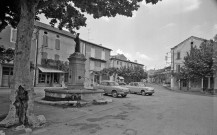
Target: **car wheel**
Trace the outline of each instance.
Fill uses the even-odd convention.
[[[149,96],[152,96],[152,94],[149,94]]]
[[[128,95],[126,94],[127,95],[124,94],[120,96],[125,97]]]
[[[112,97],[116,98],[118,95],[116,91],[112,91]]]
[[[144,90],[142,90],[141,93],[144,97],[146,95]]]

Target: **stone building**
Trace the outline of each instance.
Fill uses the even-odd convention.
[[[35,68],[32,72],[33,80],[35,86],[51,87],[58,86],[62,86],[66,84],[68,79],[68,59],[71,54],[74,53],[75,49],[74,35],[66,31],[61,30],[52,27],[46,24],[39,22],[35,22],[35,27],[31,45],[31,57],[30,59]],[[110,53],[111,49],[105,47],[85,40],[81,39],[80,47],[81,53],[83,53],[87,59],[85,63],[85,86],[88,87],[95,82],[99,82],[100,76],[93,71],[98,71],[109,66]],[[14,48],[16,40],[16,30],[9,26],[0,33],[0,45],[6,46],[5,48],[9,47]],[[10,86],[10,79],[13,74],[13,63],[0,63],[0,87],[6,87]]]
[[[111,56],[110,61],[110,67],[120,68],[123,67],[134,67],[138,66],[142,68],[145,66],[142,64],[137,63],[137,61],[131,62],[133,61],[128,60],[123,54],[119,54],[117,55]]]
[[[180,72],[181,67],[184,65],[184,57],[187,56],[187,52],[189,52],[192,45],[193,46],[199,47],[200,46],[202,42],[206,41],[207,40],[198,37],[192,36],[191,36],[177,45],[172,48],[171,49],[171,73],[172,71],[171,80],[171,89],[174,89],[187,90],[187,88],[191,88],[189,89],[193,91],[196,90],[201,90],[204,88],[208,89],[213,88],[213,77],[200,78],[192,80],[189,82],[188,82],[185,80],[180,80],[175,74]]]

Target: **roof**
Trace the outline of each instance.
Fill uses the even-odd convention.
[[[177,45],[171,48],[171,50],[175,49],[176,48],[180,45],[187,41],[188,40],[192,38],[203,41],[207,40],[205,39],[193,36],[190,36],[190,37],[186,39]]]
[[[48,73],[65,73],[63,71],[55,69],[46,68],[42,67],[38,67],[40,71],[41,69],[41,72]]]
[[[139,65],[144,66],[143,64],[138,64],[140,63],[133,62],[129,60],[125,60],[119,59],[115,57],[111,57],[110,59],[114,59],[122,61],[131,63]]]
[[[73,38],[74,40],[75,36],[74,34],[73,36],[73,34],[69,32],[64,30],[60,30],[57,28],[51,26],[47,24],[41,22],[35,21],[35,26],[38,27],[42,28],[43,29],[57,33],[61,35],[68,36],[66,37]],[[96,46],[106,49],[111,51],[113,49],[108,48],[98,44],[94,43],[81,39],[79,39],[83,42],[85,42],[93,45]]]

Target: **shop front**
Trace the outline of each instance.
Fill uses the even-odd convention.
[[[0,79],[1,83],[0,82],[1,85],[0,86],[3,87],[11,87],[12,83],[13,69],[13,64],[1,64],[1,67],[0,65],[1,70],[0,71],[1,71],[0,75],[1,75]]]
[[[64,81],[64,75],[65,73],[63,71],[55,69],[40,67],[38,67],[38,82],[36,86],[41,87],[61,87],[63,85]]]

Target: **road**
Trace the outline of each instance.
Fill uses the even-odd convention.
[[[112,103],[105,105],[98,105],[79,108],[73,108],[51,107],[51,106],[35,104],[36,115],[37,114],[43,113],[48,121],[47,126],[32,133],[35,135],[217,135],[217,97],[204,96],[172,92],[158,85],[154,85],[156,93],[152,96],[145,96],[130,94],[125,98],[114,98]]]
[[[126,98],[113,98],[113,102],[108,109],[96,112],[94,112],[94,108],[90,107],[84,108],[80,108],[80,113],[82,109],[87,115],[84,115],[76,119],[68,119],[52,126],[43,133],[38,134],[62,135],[60,134],[69,135],[217,135],[217,98],[213,97],[194,95],[185,94],[173,92],[169,91],[164,88],[160,86],[154,85],[156,92],[153,96],[147,96],[135,95],[131,94]],[[103,106],[95,106],[99,107],[103,108]]]

